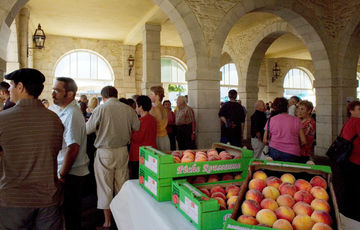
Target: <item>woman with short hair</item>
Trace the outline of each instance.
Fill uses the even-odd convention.
[[[264,143],[269,143],[269,155],[273,160],[282,161],[305,163],[303,159],[300,154],[300,146],[306,144],[306,140],[303,129],[303,126],[299,118],[288,114],[288,101],[285,97],[280,97],[275,99],[272,105],[272,114],[267,122],[265,128],[264,139]]]
[[[178,96],[177,101],[177,109],[175,112],[175,119],[177,134],[176,133],[176,138],[178,142],[179,150],[194,149],[195,149],[195,144],[196,124],[193,109],[186,104],[186,98],[183,96]]]

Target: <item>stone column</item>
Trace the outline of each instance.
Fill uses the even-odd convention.
[[[19,12],[17,24],[18,38],[18,42],[19,60],[20,68],[24,68],[28,67],[28,28],[30,12],[28,8],[24,8]]]
[[[7,53],[7,49],[9,38],[11,31],[8,25],[3,21],[2,23],[1,21],[0,32],[0,81],[4,80],[3,79],[3,77],[6,72],[6,63]]]
[[[193,108],[197,122],[196,127],[196,140],[198,148],[210,148],[212,144],[220,141],[220,121],[218,117],[218,113],[220,108],[220,86],[221,72],[217,69],[209,67],[194,72],[190,70],[186,73],[186,77],[188,84],[188,90],[189,106]],[[212,67],[216,65],[208,65]]]
[[[116,87],[120,89],[119,93],[121,94],[119,96],[128,98],[135,94],[136,94],[136,90],[135,71],[136,67],[135,63],[131,71],[130,76],[129,74],[129,64],[128,59],[131,54],[134,59],[135,59],[135,46],[125,45],[124,45],[122,49],[122,66],[123,71],[122,72],[122,76],[119,76],[119,79],[116,79]]]
[[[143,56],[143,75],[142,90],[142,94],[148,95],[151,87],[155,85],[161,85],[161,71],[160,48],[160,36],[161,26],[159,25],[145,24],[143,28],[143,46],[142,50]]]

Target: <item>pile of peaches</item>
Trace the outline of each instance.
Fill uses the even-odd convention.
[[[199,162],[210,161],[224,160],[233,159],[239,159],[241,158],[240,154],[239,156],[234,156],[229,153],[226,151],[221,151],[219,154],[218,151],[214,149],[210,149],[210,150],[195,151],[191,150],[186,150],[181,153],[182,152],[176,151],[174,151],[170,154],[173,156],[175,164],[176,163]]]
[[[207,176],[207,175],[192,177],[194,178],[188,178],[188,182],[192,184],[198,184],[215,182],[222,181],[234,180],[238,180],[241,179],[241,174],[237,173],[235,174],[228,173],[224,174],[214,174]]]
[[[326,190],[327,186],[326,180],[320,176],[314,176],[309,182],[303,179],[296,179],[291,173],[285,173],[279,178],[272,176],[268,177],[264,171],[256,171],[253,176],[248,185],[249,190],[245,193],[245,199],[241,205],[242,215],[238,217],[237,221],[241,223],[252,225],[258,225],[286,230],[331,230],[332,219],[330,215],[329,195]]]
[[[229,185],[225,187],[224,187],[217,185],[208,189],[206,188],[199,188],[199,190],[205,194],[207,196],[211,198],[216,199],[220,206],[221,211],[222,210],[228,209],[232,209],[234,208],[239,195],[240,187],[235,185]]]

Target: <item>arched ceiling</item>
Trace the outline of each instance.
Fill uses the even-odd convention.
[[[160,24],[162,26],[161,35],[161,45],[166,46],[170,46],[183,47],[182,42],[176,29],[161,9],[150,0],[108,0],[104,1],[94,0],[63,0],[59,1],[47,0],[30,0],[26,5],[30,10],[30,22],[32,26],[31,30],[35,30],[39,22],[46,34],[97,39],[112,40],[117,40],[129,45],[135,45],[142,42],[142,26],[146,23]],[[265,57],[274,58],[278,58],[283,57],[288,58],[311,59],[310,55],[306,48],[300,39],[293,35],[289,34],[285,34],[274,42],[267,51]],[[250,13],[241,18],[238,23],[234,26],[229,35],[248,30],[252,27],[276,17],[275,15],[264,13]]]

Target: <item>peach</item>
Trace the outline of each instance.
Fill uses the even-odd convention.
[[[218,176],[214,174],[215,175],[212,175],[209,177],[207,182],[210,183],[211,182],[215,182],[219,181],[219,180]]]
[[[329,199],[329,196],[325,189],[319,186],[316,186],[312,188],[310,192],[313,196],[315,198],[322,199],[326,201],[330,200]]]
[[[294,199],[291,195],[287,194],[282,194],[284,195],[280,195],[277,199],[278,200],[276,200],[280,207],[281,206],[286,206],[291,208],[295,204],[295,200]]]
[[[226,195],[227,199],[228,199],[233,196],[238,196],[239,194],[240,188],[236,188],[229,190],[229,191]]]
[[[226,208],[226,203],[224,199],[220,197],[214,197],[214,200],[215,198],[220,206],[220,209],[223,210],[227,209]]]
[[[208,156],[213,155],[218,155],[218,152],[214,149],[209,149],[207,152],[207,154]]]
[[[178,156],[180,159],[182,155],[179,151],[174,151],[170,154],[173,156]]]
[[[258,223],[258,222],[255,217],[248,215],[242,215],[238,217],[237,221],[244,224],[253,225],[257,225]]]
[[[294,194],[294,198],[296,202],[301,201],[303,201],[309,204],[311,204],[311,203],[314,198],[311,194],[312,193],[302,190],[299,191]]]
[[[279,190],[281,195],[286,194],[288,194],[292,196],[292,198],[297,191],[296,187],[294,187],[296,186],[289,183],[285,182],[280,185]]]
[[[279,189],[279,188],[282,183],[282,182],[279,178],[272,176],[270,177],[268,177],[265,181],[267,185],[268,186],[272,186],[278,189]]]
[[[262,191],[266,186],[266,184],[264,180],[258,179],[252,179],[249,183],[249,189],[255,189],[261,192],[262,192]]]
[[[229,180],[233,180],[233,176],[230,174],[225,174],[222,178],[221,180],[224,181]]]
[[[201,162],[208,161],[208,158],[205,156],[199,155],[201,156],[197,156],[195,159],[195,162]]]
[[[267,177],[266,173],[260,170],[258,171],[256,171],[253,175],[253,179],[260,179],[265,181]]]
[[[260,205],[260,203],[263,199],[264,198],[262,193],[257,190],[253,189],[249,190],[248,190],[245,196],[245,199],[248,200],[252,200],[257,201]]]
[[[182,162],[180,157],[178,156],[173,156],[174,160],[174,163],[181,163]]]
[[[212,155],[208,157],[208,161],[214,161],[221,160],[221,158],[217,155]]]
[[[206,183],[207,179],[203,176],[198,176],[194,179],[193,184],[195,184]]]
[[[293,207],[293,211],[297,214],[295,215],[306,215],[311,216],[311,215],[313,212],[313,210],[310,205],[304,202],[300,201],[301,202],[297,202]]]
[[[207,154],[206,153],[202,151],[199,151],[195,153],[195,157],[202,155],[203,156],[207,157]]]
[[[272,199],[268,198],[264,199],[263,199],[260,204],[260,206],[264,209],[269,209],[273,211],[274,211],[279,207],[276,201]]]
[[[256,218],[259,223],[261,224],[265,224],[267,226],[272,227],[274,223],[277,219],[275,214],[272,210],[268,209],[262,209],[256,214]]]
[[[223,160],[227,160],[232,159],[232,156],[230,155],[223,155],[225,156],[221,156],[220,159]]]
[[[184,156],[181,160],[182,163],[185,163],[194,162],[194,159]]]
[[[241,179],[241,174],[237,174],[234,176],[234,180],[238,180]]]
[[[311,218],[310,216],[304,215],[299,215],[294,218],[292,223],[294,230],[311,230],[313,226],[315,223]]]
[[[332,230],[332,228],[328,225],[323,223],[317,222],[319,223],[315,223],[312,229],[313,230]]]
[[[193,152],[192,152],[187,151],[183,152],[183,158],[186,157],[186,158],[190,158],[194,160],[195,158],[195,156]]]
[[[231,154],[226,151],[221,151],[219,154],[220,157],[223,157],[228,156],[232,157]]]
[[[226,196],[221,192],[215,192],[211,194],[211,198],[217,197],[224,198],[222,199],[226,200]]]
[[[317,186],[321,187],[325,189],[327,189],[327,183],[325,179],[323,177],[319,176],[315,176],[310,180],[310,184],[314,187]]]
[[[238,197],[239,196],[234,196],[230,197],[227,201],[228,210],[229,209],[233,209],[235,207]]]
[[[208,189],[204,188],[200,189],[199,190],[207,196],[210,197],[211,195]]]
[[[296,180],[294,185],[295,185],[298,191],[301,190],[305,191],[310,192],[310,191],[312,187],[310,183],[303,179],[300,179]]]
[[[190,150],[186,150],[184,151],[183,152],[183,156],[188,155],[194,155],[194,151]]]
[[[240,155],[235,155],[233,159],[241,159],[243,157]]]
[[[288,173],[284,173],[286,174],[283,174],[280,178],[282,182],[286,182],[292,184],[294,184],[296,179],[295,178],[292,174]]]
[[[242,214],[247,215],[256,216],[256,215],[261,209],[260,205],[255,201],[251,200],[245,200],[242,204],[241,206]]]
[[[311,218],[312,220],[317,223],[318,222],[326,224],[330,226],[331,226],[332,222],[332,219],[329,213],[328,213],[324,211],[316,210],[312,213]]]
[[[289,207],[285,206],[280,206],[282,207],[277,208],[275,212],[276,215],[278,219],[284,219],[290,221],[288,222],[292,222],[292,221],[295,216],[295,214],[293,210]]]
[[[238,186],[234,185],[228,185],[228,187],[227,185],[225,189],[226,193],[231,189],[234,189],[239,188],[240,189]]]
[[[262,192],[265,198],[270,198],[274,200],[276,200],[280,195],[279,191],[274,187],[270,186],[268,186],[264,188]]]
[[[329,213],[330,211],[330,206],[327,201],[320,199],[314,199],[311,203],[311,207],[315,210],[319,210],[324,211]]]
[[[292,226],[290,222],[284,219],[279,219],[275,221],[272,227],[272,228],[276,229],[287,230],[293,230]]]
[[[216,192],[220,192],[224,194],[225,196],[226,193],[224,188],[218,185],[211,187],[210,192],[212,194]]]

